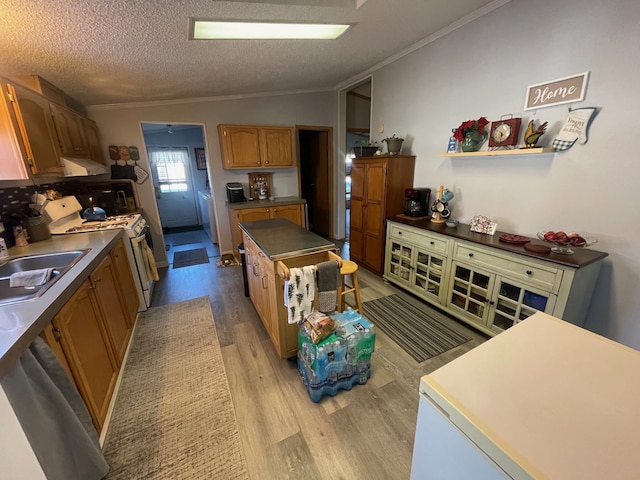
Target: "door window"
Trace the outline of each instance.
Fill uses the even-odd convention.
[[[151,163],[157,174],[158,187],[161,193],[170,193],[185,192],[189,190],[187,180],[189,156],[187,148],[181,147],[172,147],[168,148],[150,148],[149,151]]]

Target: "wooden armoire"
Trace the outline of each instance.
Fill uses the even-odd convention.
[[[383,272],[385,248],[386,218],[403,213],[405,189],[413,187],[415,160],[415,156],[401,155],[382,155],[371,157],[361,157],[353,159],[351,171],[350,259],[380,276]]]

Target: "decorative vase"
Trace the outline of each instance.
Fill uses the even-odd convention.
[[[480,147],[482,138],[479,134],[472,132],[467,132],[464,139],[461,143],[461,150],[464,152],[473,152],[477,151]]]

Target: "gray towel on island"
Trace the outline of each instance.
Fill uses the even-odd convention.
[[[31,270],[13,273],[10,277],[10,287],[34,287],[43,285],[49,281],[54,270],[54,268],[45,268],[41,269]]]
[[[332,260],[323,262],[317,264],[317,279],[318,301],[318,310],[323,313],[332,313],[336,310],[337,300],[337,292],[339,280],[339,269],[337,261]]]

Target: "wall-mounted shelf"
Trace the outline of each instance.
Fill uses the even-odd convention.
[[[555,153],[554,148],[544,148],[541,147],[537,148],[518,149],[502,150],[484,151],[470,152],[448,153],[439,154],[440,157],[459,157],[490,156],[507,156],[528,155],[551,154]]]

